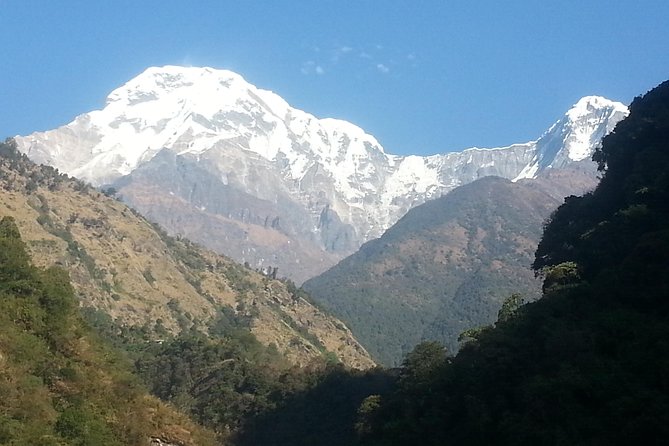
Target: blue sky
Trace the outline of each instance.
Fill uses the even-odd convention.
[[[441,153],[473,146],[492,147],[535,139],[582,96],[594,94],[625,102],[669,78],[669,0],[601,0],[547,2],[539,0],[499,1],[392,1],[309,1],[303,0],[279,1],[151,1],[62,1],[0,0],[0,138],[53,128],[70,122],[76,115],[102,107],[107,94],[151,65],[181,64],[234,70],[259,87],[275,91],[292,105],[321,117],[348,119],[375,136],[391,154]]]

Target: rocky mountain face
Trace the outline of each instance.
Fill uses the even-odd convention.
[[[221,319],[241,320],[263,345],[273,346],[295,364],[307,364],[314,358],[334,354],[344,364],[363,370],[375,364],[342,322],[320,311],[290,282],[272,279],[185,240],[173,238],[119,201],[106,196],[80,180],[74,180],[48,166],[36,166],[16,150],[12,141],[0,144],[0,216],[13,216],[35,263],[43,268],[59,264],[69,272],[76,294],[82,306],[108,315],[120,326],[141,328],[157,339],[192,330],[205,333]]]
[[[571,163],[563,169],[547,170],[536,179],[513,182],[499,177],[486,177],[455,189],[444,196],[415,207],[380,237],[363,245],[358,252],[348,257],[326,272],[305,282],[304,287],[314,299],[335,315],[346,321],[355,335],[379,361],[387,365],[398,365],[420,340],[439,340],[453,352],[459,348],[458,337],[462,332],[494,322],[503,301],[513,293],[519,293],[527,300],[535,300],[541,293],[540,280],[536,278],[531,266],[545,220],[566,195],[580,193],[595,187],[593,162]]]
[[[379,236],[411,208],[479,178],[492,175],[514,180],[536,177],[539,173],[587,158],[600,139],[627,113],[626,106],[600,97],[584,97],[536,141],[490,149],[475,148],[428,157],[388,155],[374,137],[349,122],[333,119],[320,119],[291,107],[275,93],[254,87],[236,73],[208,68],[165,67],[150,68],[110,94],[103,109],[80,115],[73,122],[57,129],[17,138],[18,148],[36,162],[48,164],[97,186],[113,186],[128,203],[176,234],[181,234],[254,267],[279,266],[281,275],[287,275],[299,282],[328,268],[369,240]]]

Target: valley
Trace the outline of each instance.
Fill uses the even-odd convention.
[[[541,233],[542,223],[566,196],[586,192],[597,184],[595,164],[589,159],[601,140],[628,112],[624,105],[595,95],[582,98],[535,141],[496,148],[476,148],[425,157],[388,155],[376,139],[355,125],[341,120],[321,119],[292,107],[275,93],[251,85],[236,73],[208,68],[166,66],[150,68],[108,95],[105,108],[78,116],[72,123],[57,129],[16,138],[17,148],[36,162],[45,163],[110,192],[173,236],[193,241],[255,269],[303,284],[317,303],[343,320],[378,362],[395,366],[421,339],[437,339],[457,352],[461,332],[493,322],[505,297],[519,291],[530,301],[539,297],[539,282],[529,267]],[[491,176],[506,180],[490,183]]]
[[[596,96],[585,97],[535,141],[501,148],[473,149],[425,157],[388,155],[372,136],[345,121],[321,120],[292,108],[272,92],[256,89],[234,73],[202,68],[154,67],[109,95],[106,108],[83,115],[64,128],[6,140],[0,147],[0,292],[4,321],[0,336],[1,441],[11,444],[293,445],[548,444],[557,437],[572,445],[584,439],[602,445],[646,437],[650,443],[665,431],[664,362],[648,368],[644,365],[666,356],[666,220],[669,86],[666,82],[627,107]],[[38,409],[26,410],[14,382]],[[220,94],[221,102],[204,100]]]
[[[68,2],[5,0],[0,1],[3,66],[0,76],[0,446],[664,446],[669,438],[669,53],[669,1],[499,2],[252,1]]]

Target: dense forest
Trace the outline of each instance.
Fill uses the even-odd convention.
[[[333,437],[335,442],[318,444],[349,444],[357,438],[353,427],[357,408],[370,393],[382,393],[389,389],[393,379],[389,373],[379,369],[363,371],[348,368],[334,359],[316,358],[308,365],[299,366],[292,364],[274,348],[265,346],[258,342],[248,329],[248,320],[226,311],[212,325],[207,335],[197,331],[188,332],[156,342],[150,342],[150,334],[142,330],[118,326],[105,313],[86,311],[87,317],[93,326],[134,364],[133,372],[154,395],[167,402],[202,425],[216,432],[219,440],[225,444],[314,444],[314,438]]]
[[[558,445],[665,444],[669,431],[669,313],[669,81],[631,103],[630,115],[606,138],[594,156],[604,174],[596,191],[581,197],[570,197],[548,221],[533,268],[544,277],[543,299],[522,307],[508,306],[496,326],[477,332],[456,357],[446,358],[435,348],[420,347],[409,356],[405,365],[424,364],[416,372],[403,374],[390,397],[368,401],[365,445],[444,444],[553,444]]]

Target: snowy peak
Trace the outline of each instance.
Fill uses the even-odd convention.
[[[317,120],[314,116],[290,107],[282,98],[270,91],[259,89],[247,82],[239,75],[230,71],[204,68],[167,66],[158,68],[151,68],[110,94],[103,115],[113,117],[114,121],[130,121],[141,134],[146,126],[155,134],[172,134],[175,138],[156,138],[164,146],[170,146],[184,134],[191,140],[203,140],[188,145],[188,152],[199,153],[219,143],[243,137],[249,142],[243,148],[254,152],[269,160],[273,160],[282,153],[293,165],[300,154],[294,150],[295,142],[299,147],[304,139],[308,140],[312,154],[324,160],[341,157],[342,151],[364,156],[368,150],[384,152],[377,140],[352,123],[334,119]],[[305,173],[298,167],[296,171],[291,171],[291,177],[298,179]],[[176,121],[178,125],[170,125],[169,132],[160,127],[168,121]]]
[[[605,113],[612,113],[619,112],[625,114],[628,112],[627,108],[624,104],[599,96],[587,96],[582,98],[567,111],[565,115],[571,122],[575,123],[584,117],[587,118],[593,115]]]
[[[87,141],[84,147],[70,147],[77,154],[75,166],[68,158],[42,143],[50,137],[52,132],[39,133],[27,137],[31,142],[27,152],[38,161],[50,164],[99,185],[128,174],[164,147],[183,153],[199,154],[218,146],[232,147],[253,152],[268,160],[275,160],[279,157],[288,161],[288,176],[299,181],[310,165],[304,156],[317,159],[332,175],[344,169],[341,165],[360,157],[383,153],[383,149],[376,139],[351,123],[334,119],[319,120],[309,114],[290,107],[282,98],[270,91],[258,89],[233,72],[208,68],[167,66],[150,68],[109,94],[104,108],[80,116],[62,129]]]
[[[191,67],[165,66],[149,68],[142,73],[114,91],[108,96],[107,103],[121,101],[125,106],[149,100],[155,100],[175,94],[187,98],[197,104],[214,103],[217,98],[215,93],[225,89],[227,93],[245,93],[250,86],[239,74],[226,70],[217,70],[207,67],[202,68]]]
[[[564,148],[567,157],[573,161],[579,161],[591,157],[595,146],[600,142],[601,138],[610,132],[618,121],[627,116],[628,111],[626,105],[598,96],[588,96],[581,99],[565,114],[565,118],[557,123],[563,136]]]
[[[281,222],[269,226],[298,241],[320,244],[320,249],[349,253],[363,242],[380,235],[411,208],[479,178],[492,175],[511,179],[534,178],[546,169],[558,168],[589,157],[598,143],[627,112],[625,105],[595,96],[584,97],[537,140],[499,148],[466,150],[425,157],[388,155],[376,138],[350,122],[331,118],[321,119],[295,108],[271,91],[259,89],[234,72],[206,67],[163,66],[149,68],[109,94],[104,108],[80,115],[74,121],[58,129],[16,138],[20,149],[36,162],[50,165],[97,185],[116,184],[147,172],[163,176],[161,185],[166,195],[182,193],[181,199],[200,210],[242,222]],[[160,166],[166,160],[173,160],[171,166],[179,172],[164,173]],[[185,178],[196,178],[195,184],[178,183]],[[229,197],[246,197],[238,202]],[[156,196],[151,206],[160,201]]]
[[[571,163],[581,161],[590,158],[603,137],[612,131],[616,124],[629,114],[627,108],[624,104],[598,96],[587,96],[582,98],[567,111],[564,116],[549,128],[536,142],[536,150],[532,161],[513,179],[535,178],[542,171],[552,168],[562,168]]]

